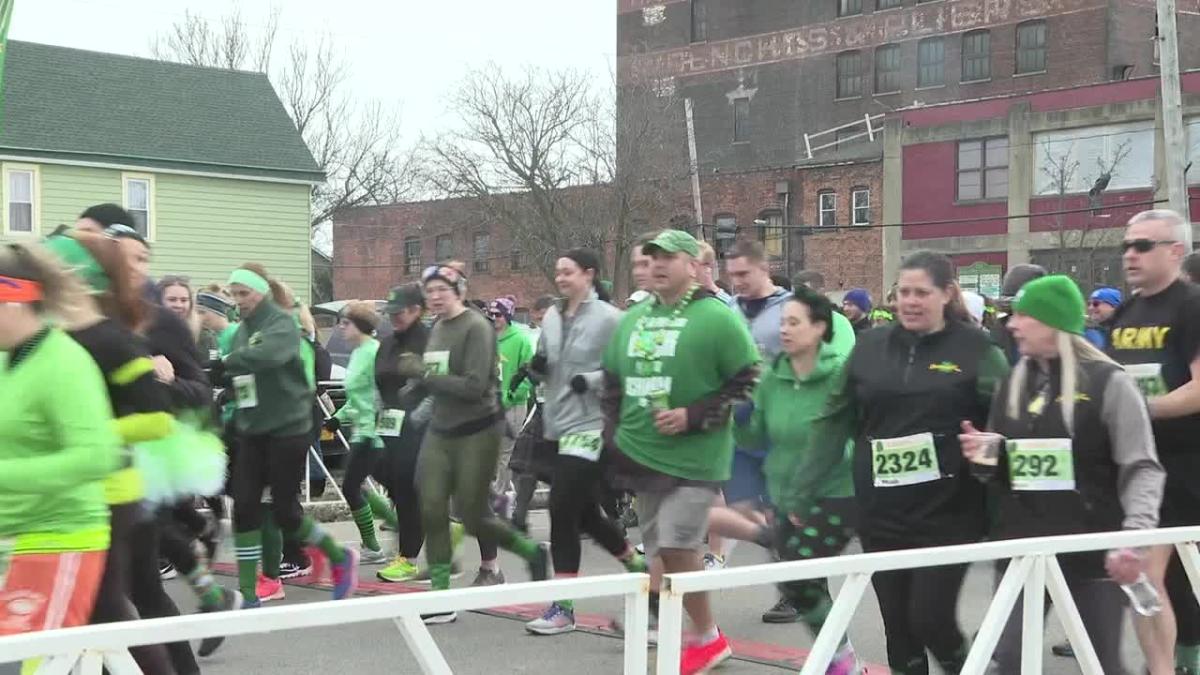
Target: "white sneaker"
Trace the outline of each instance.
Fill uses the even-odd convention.
[[[431,625],[446,624],[455,622],[457,618],[457,613],[452,611],[450,612],[441,612],[425,614],[422,614],[423,623],[427,625]]]
[[[574,631],[576,627],[573,609],[569,609],[554,601],[540,618],[530,621],[525,625],[528,632],[539,635],[556,635]]]

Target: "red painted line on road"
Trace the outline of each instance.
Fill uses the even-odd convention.
[[[796,668],[801,668],[809,654],[809,650],[782,645],[748,640],[729,638],[735,657],[771,665]],[[368,581],[360,581],[357,593],[372,595],[404,594],[429,591],[429,586],[411,583],[395,583]],[[490,615],[511,619],[530,620],[539,617],[545,609],[545,604],[515,604],[488,608],[480,611]],[[589,632],[612,636],[618,635],[613,628],[613,617],[607,615],[576,613],[576,623],[579,628]],[[306,577],[284,581],[285,585],[311,589],[332,588],[328,579],[320,580]],[[886,666],[874,664],[864,664],[863,672],[870,675],[890,675],[890,671]],[[236,576],[236,565],[226,563],[215,563],[212,571],[225,575]]]

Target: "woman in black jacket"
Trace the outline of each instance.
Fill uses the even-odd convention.
[[[985,524],[985,495],[982,486],[971,478],[957,440],[961,419],[981,424],[987,419],[994,391],[1009,369],[1003,354],[984,333],[968,323],[949,259],[939,253],[915,252],[902,263],[897,288],[898,323],[861,334],[824,413],[815,422],[813,450],[797,472],[800,493],[825,480],[826,472],[838,465],[848,439],[854,438],[854,485],[860,513],[860,534],[865,551],[873,552],[967,543],[981,539]],[[885,628],[889,668],[899,675],[925,675],[930,671],[926,651],[932,652],[946,673],[960,670],[969,647],[957,622],[957,601],[967,566],[951,565],[875,573],[872,577]]]

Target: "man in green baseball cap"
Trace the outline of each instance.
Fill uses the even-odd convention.
[[[700,246],[698,241],[690,234],[684,231],[671,229],[662,231],[652,240],[644,245],[642,250],[645,255],[654,256],[656,251],[663,251],[671,254],[684,253],[696,259],[700,256]]]

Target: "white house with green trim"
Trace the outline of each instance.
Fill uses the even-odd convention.
[[[246,261],[259,261],[274,275],[290,284],[300,298],[308,298],[310,286],[310,199],[312,186],[325,178],[264,74],[191,66],[133,57],[9,40],[4,76],[4,102],[0,144],[0,240],[36,240],[61,224],[72,225],[86,207],[107,201],[125,206],[153,247],[153,273],[187,275],[196,286],[226,279],[230,270]]]

